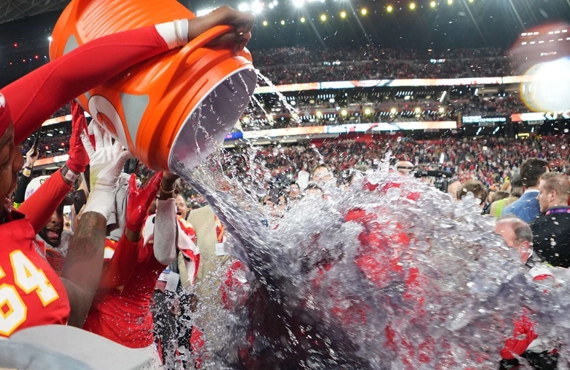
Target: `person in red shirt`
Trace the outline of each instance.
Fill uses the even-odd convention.
[[[112,203],[108,195],[114,190],[114,168],[108,168],[106,183],[98,184],[99,190],[91,194],[91,206],[87,207],[81,218],[77,232],[72,240],[60,280],[44,258],[35,240],[36,231],[29,220],[21,213],[12,209],[10,196],[16,186],[18,173],[24,164],[18,145],[33,132],[60,107],[75,97],[115,76],[129,67],[180,46],[212,27],[222,24],[231,24],[236,28],[214,41],[218,44],[232,45],[236,52],[244,48],[250,38],[254,20],[254,15],[238,12],[228,7],[223,7],[205,16],[192,19],[187,22],[169,22],[160,31],[154,26],[123,32],[99,38],[80,47],[36,70],[2,89],[0,96],[0,197],[4,200],[0,210],[0,239],[2,243],[0,250],[0,305],[5,309],[10,308],[0,319],[0,336],[7,337],[16,331],[26,327],[48,324],[66,324],[82,326],[99,282],[102,268],[106,221],[110,213],[108,204],[97,204],[98,200]],[[188,25],[188,34],[178,35],[176,24]],[[62,177],[74,179],[79,175],[69,170]]]

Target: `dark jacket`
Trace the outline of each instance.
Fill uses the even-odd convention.
[[[542,261],[551,265],[566,268],[570,267],[570,207],[562,206],[550,208],[533,221],[530,224],[533,234],[533,250]]]

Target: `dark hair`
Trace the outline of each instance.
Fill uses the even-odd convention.
[[[520,169],[520,174],[523,186],[526,188],[533,187],[537,186],[540,178],[548,169],[548,162],[544,160],[537,158],[529,158],[522,163]]]

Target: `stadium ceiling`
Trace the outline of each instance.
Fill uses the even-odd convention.
[[[53,11],[59,11],[65,8],[65,7],[71,0],[2,0],[0,3],[0,24],[20,19]]]

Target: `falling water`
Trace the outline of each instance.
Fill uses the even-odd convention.
[[[273,230],[262,225],[263,216],[255,200],[241,190],[237,181],[225,178],[215,157],[191,170],[179,161],[175,170],[204,196],[225,225],[230,236],[227,245],[228,252],[247,266],[244,276],[248,286],[244,302],[228,310],[210,297],[204,297],[195,318],[202,325],[212,327],[202,354],[204,362],[213,368],[350,369],[487,369],[496,368],[503,342],[513,331],[512,318],[522,313],[522,307],[528,308],[541,338],[564,351],[559,343],[568,343],[568,285],[545,282],[551,292],[545,296],[544,287],[534,283],[514,251],[506,247],[498,236],[492,233],[493,220],[481,216],[472,196],[460,202],[412,178],[406,178],[381,170],[353,183],[349,191],[331,193],[326,200],[319,197],[307,197],[289,211]],[[213,272],[214,276],[226,274],[223,270]],[[558,282],[567,282],[566,277],[558,277]]]

